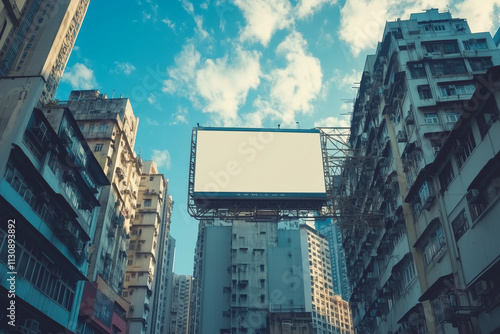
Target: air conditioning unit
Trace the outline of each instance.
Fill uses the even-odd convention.
[[[426,53],[425,53],[423,58],[426,59],[432,59],[433,54],[429,52],[428,52]]]
[[[472,203],[476,203],[479,199],[480,193],[478,189],[470,189],[467,193],[466,195],[467,203],[472,204]]]
[[[490,293],[493,289],[493,283],[490,281],[484,280],[480,280],[482,281],[477,282],[475,286],[476,294],[480,296],[486,295]]]

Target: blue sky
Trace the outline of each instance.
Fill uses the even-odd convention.
[[[185,0],[136,0],[120,2],[93,0],[90,5],[57,93],[57,99],[66,101],[72,89],[97,89],[111,97],[128,97],[140,121],[135,151],[146,160],[154,160],[170,182],[170,192],[174,200],[171,235],[177,240],[175,270],[177,274],[192,274],[194,249],[197,235],[197,222],[186,213],[189,151],[192,129],[198,123],[204,126],[280,127],[295,128],[311,128],[317,126],[348,126],[351,105],[344,100],[352,100],[356,94],[355,83],[360,80],[366,55],[374,53],[386,21],[409,18],[409,14],[431,8],[450,11],[454,17],[467,18],[473,32],[496,31],[500,23],[500,0],[464,0],[460,1],[434,0],[216,0],[191,1]]]

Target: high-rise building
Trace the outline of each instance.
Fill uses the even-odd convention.
[[[158,242],[164,242],[169,233],[170,213],[168,190],[168,184],[163,175],[159,174],[155,163],[147,160],[143,165],[136,206],[137,210],[130,229],[130,241],[128,251],[123,297],[131,303],[127,318],[127,333],[150,333],[156,331],[156,325],[151,322],[154,307],[161,307],[162,300],[155,279],[162,280],[162,266],[163,254],[158,251],[162,248]]]
[[[171,305],[170,312],[169,333],[189,334],[190,311],[191,309],[190,305],[192,289],[192,276],[180,275],[174,274],[172,285]]]
[[[139,182],[141,176],[142,160],[136,156],[134,149],[138,120],[134,115],[129,100],[125,98],[115,99],[108,99],[106,95],[96,90],[72,91],[68,100],[59,104],[70,109],[78,124],[79,128],[109,181],[109,185],[103,187],[99,200],[100,208],[89,256],[89,269],[86,276],[92,284],[87,286],[88,302],[81,305],[81,331],[103,330],[112,333],[113,328],[109,326],[102,327],[102,321],[96,314],[101,314],[103,309],[113,319],[119,319],[126,323],[127,314],[130,310],[129,302],[121,297],[124,283],[131,222],[135,215],[135,207],[138,197]]]
[[[90,265],[88,275],[89,280],[95,282],[100,275],[119,295],[123,286],[131,224],[135,214],[138,197],[139,183],[141,176],[142,160],[136,155],[134,148],[138,125],[138,119],[134,115],[129,99],[125,98],[108,99],[106,95],[101,93],[97,90],[88,90],[84,91],[72,91],[68,101],[61,102],[61,105],[67,106],[73,113],[83,134],[111,184],[103,189],[100,199],[100,209],[98,222],[90,256]]]
[[[165,315],[170,306],[170,301],[171,285],[173,277],[173,258],[175,255],[175,239],[171,238],[170,233],[171,216],[173,207],[172,195],[168,195],[168,199],[163,208],[162,221],[158,238],[158,253],[156,263],[154,282],[154,291],[151,315],[151,322],[149,328],[150,334],[163,334],[166,327]],[[166,181],[168,187],[168,178]]]
[[[342,243],[342,237],[339,225],[331,219],[315,219],[315,228],[328,239],[332,272],[332,278],[334,294],[337,295],[341,295],[343,300],[349,300],[350,296],[350,287],[347,275],[347,270],[344,251]]]
[[[42,104],[53,100],[59,83],[73,47],[89,4],[89,0],[74,0],[62,2],[56,2],[48,0],[37,0],[25,1],[18,0],[14,1],[2,2],[0,8],[0,77],[41,77],[45,82],[39,98]]]
[[[330,256],[327,239],[309,226],[288,224],[279,230],[276,222],[250,222],[240,221],[211,223],[202,221],[197,246],[195,264],[194,291],[195,315],[193,319],[198,321],[194,333],[215,332],[231,333],[242,332],[262,334],[275,329],[277,322],[289,324],[294,323],[294,316],[289,314],[297,313],[296,322],[305,330],[312,327],[315,333],[352,333],[352,324],[347,302],[340,308],[337,301],[340,297],[334,295],[331,276]]]
[[[3,172],[0,178],[0,215],[5,221],[0,228],[0,270],[4,278],[1,283],[1,303],[10,307],[2,309],[0,331],[8,333],[18,330],[27,332],[76,331],[77,324],[88,265],[88,247],[95,230],[99,203],[97,199],[103,186],[109,183],[81,133],[70,111],[64,108],[26,110],[34,105],[39,98],[26,90],[24,96],[30,99],[20,102],[21,110],[29,116],[26,128],[17,128],[17,138],[10,137],[9,153],[1,158]]]
[[[500,325],[493,317],[500,309],[491,301],[498,297],[498,258],[500,248],[492,236],[498,233],[493,217],[498,197],[497,176],[498,140],[494,140],[498,130],[498,71],[490,68],[500,63],[500,53],[489,33],[472,33],[465,19],[453,18],[449,12],[441,13],[435,9],[411,15],[409,20],[388,22],[375,54],[367,57],[351,121],[350,143],[355,158],[362,163],[357,166],[346,164],[345,171],[347,189],[345,193],[363,217],[366,225],[350,224],[348,218],[341,220],[343,239],[352,291],[350,302],[357,332],[430,333],[488,333],[497,331]],[[349,214],[349,208],[345,207],[340,211]]]
[[[172,293],[173,286],[175,251],[175,245],[176,241],[170,234],[168,237],[167,247],[166,264],[164,264],[165,275],[164,276],[164,280],[162,284],[164,289],[163,300],[163,307],[161,316],[160,321],[160,334],[169,334],[169,325],[171,321],[171,315]],[[191,319],[193,318],[192,315],[193,312],[190,311],[190,326],[189,333],[192,333],[193,328]],[[191,297],[190,303],[191,305],[192,295]]]
[[[319,334],[331,334],[335,333],[348,334],[354,333],[351,314],[348,303],[343,301],[340,296],[335,296],[333,289],[332,273],[328,240],[324,235],[307,225],[302,225],[300,229],[300,234],[304,261],[308,261],[308,266],[310,277],[310,290],[306,288],[306,292],[312,303],[312,318],[314,333]]]

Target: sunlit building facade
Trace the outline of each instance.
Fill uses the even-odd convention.
[[[495,168],[498,146],[495,139],[498,123],[498,94],[493,66],[500,64],[500,53],[489,33],[472,33],[465,19],[451,17],[451,13],[433,9],[410,16],[410,20],[399,20],[387,23],[375,55],[368,56],[354,105],[349,142],[360,165],[345,167],[348,183],[346,193],[366,219],[366,226],[346,223],[343,227],[343,241],[352,293],[350,300],[355,326],[358,332],[428,333],[488,333],[498,331],[500,324],[492,318],[498,309],[491,302],[498,294],[497,284],[499,247],[489,236],[496,234],[492,221],[498,197]]]

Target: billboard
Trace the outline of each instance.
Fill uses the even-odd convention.
[[[255,200],[283,200],[287,201],[300,200],[319,200],[324,201],[326,197],[326,189],[320,131],[315,129],[309,130],[229,128],[198,128],[196,136],[196,150],[194,164],[194,186],[193,197],[206,199]]]

